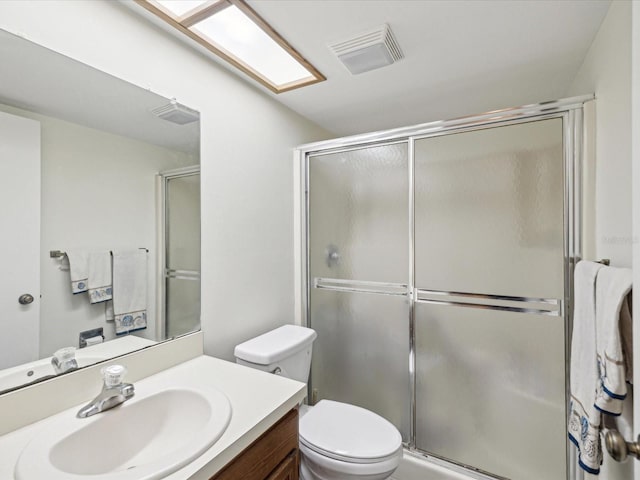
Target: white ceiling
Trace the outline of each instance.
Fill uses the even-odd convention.
[[[561,98],[565,96],[606,14],[611,0],[247,0],[250,5],[329,79],[324,82],[277,95],[270,92],[166,24],[162,27],[196,48],[280,102],[339,136],[452,118],[507,107]],[[198,126],[177,126],[150,116],[149,110],[168,100],[0,30],[0,60],[4,68],[0,82],[0,102],[184,151],[192,151],[198,144]],[[402,61],[387,67],[353,77],[326,46],[387,22],[406,56]],[[123,5],[150,19],[148,12],[127,0]]]
[[[372,131],[461,116],[507,107],[558,99],[565,96],[607,12],[610,0],[447,0],[248,0],[249,4],[306,58],[328,78],[325,82],[277,95],[268,93],[292,109],[338,135]],[[405,56],[404,60],[385,68],[352,77],[326,45],[349,38],[386,22],[390,25]]]

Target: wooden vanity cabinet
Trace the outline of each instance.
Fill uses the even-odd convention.
[[[299,476],[298,451],[291,453],[269,476],[266,480],[297,480]]]
[[[289,412],[272,427],[238,455],[218,473],[209,480],[299,480],[298,420],[298,412],[297,408]]]

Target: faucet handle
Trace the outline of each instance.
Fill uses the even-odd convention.
[[[123,379],[127,372],[127,369],[123,365],[115,364],[101,368],[101,372],[104,380],[104,384],[106,388],[112,388],[120,385],[123,383]]]
[[[53,366],[56,373],[58,374],[73,370],[78,368],[78,364],[75,358],[75,354],[76,350],[75,347],[66,347],[58,350],[54,353],[51,359],[51,363]]]
[[[64,347],[54,352],[53,357],[60,363],[62,363],[74,359],[76,350],[75,347]]]

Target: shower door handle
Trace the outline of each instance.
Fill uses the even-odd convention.
[[[326,263],[329,268],[336,266],[340,263],[341,256],[338,247],[332,244],[331,244],[326,247],[325,253],[326,257]]]

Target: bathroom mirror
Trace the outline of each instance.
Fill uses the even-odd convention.
[[[62,347],[76,347],[75,360],[80,368],[199,329],[200,295],[200,244],[199,113],[185,107],[181,112],[171,100],[131,84],[0,29],[0,60],[3,72],[0,81],[0,161],[3,167],[0,208],[3,231],[0,242],[5,259],[0,288],[0,394],[63,373],[52,366],[51,356]],[[68,251],[116,252],[143,252],[142,274],[146,281],[146,327],[118,336],[105,303],[90,303],[87,293],[72,294]],[[178,123],[157,116],[162,108],[170,117]]]

